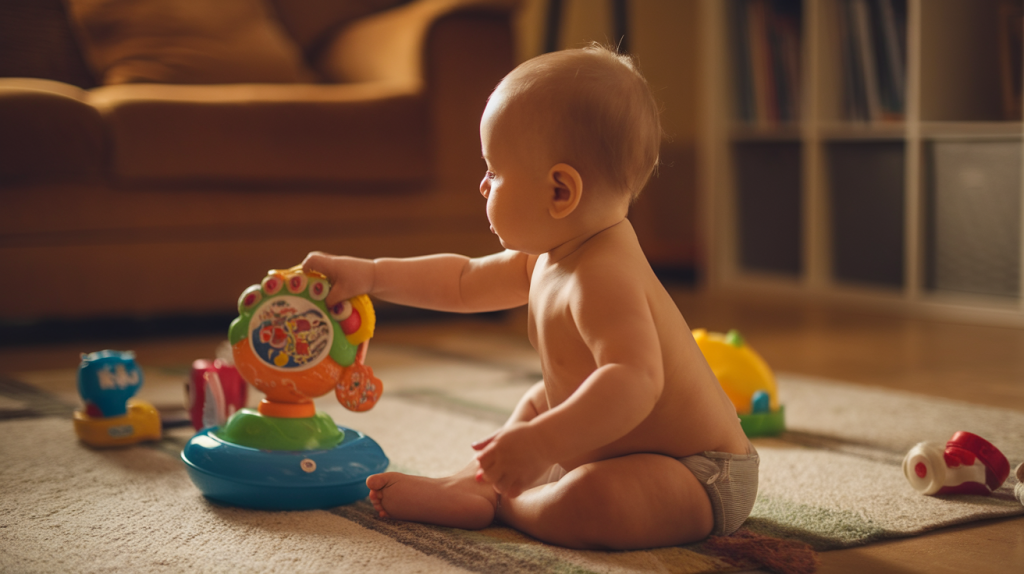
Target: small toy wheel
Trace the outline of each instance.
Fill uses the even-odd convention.
[[[912,448],[904,458],[902,466],[904,474],[914,489],[926,495],[931,495],[936,493],[943,487],[946,476],[946,467],[942,448],[934,443],[919,443]]]

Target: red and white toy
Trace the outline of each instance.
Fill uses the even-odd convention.
[[[215,360],[199,359],[193,362],[190,380],[186,382],[186,404],[192,424],[197,431],[210,426],[223,426],[234,413],[246,406],[247,400],[247,382],[243,380],[234,366],[219,359]]]
[[[926,495],[965,494],[987,495],[999,488],[1009,476],[1010,470],[1009,462],[999,450],[983,438],[965,431],[957,431],[944,447],[934,442],[920,442],[910,450],[903,461],[903,472],[913,488]]]

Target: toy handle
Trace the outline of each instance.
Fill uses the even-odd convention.
[[[354,364],[361,365],[365,364],[366,357],[368,352],[369,340],[366,340],[359,344],[356,355]]]
[[[339,403],[349,410],[356,412],[363,412],[372,409],[380,398],[383,389],[382,382],[373,373],[372,368],[364,364],[369,342],[368,340],[360,343],[355,360],[352,365],[345,367],[335,390]]]

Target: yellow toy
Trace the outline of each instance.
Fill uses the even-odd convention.
[[[694,338],[723,389],[736,408],[743,429],[748,437],[780,434],[785,430],[784,407],[779,404],[775,379],[770,368],[760,355],[746,343],[736,330],[731,330],[726,334],[709,332],[704,329],[695,329],[693,333]]]
[[[125,415],[113,417],[93,417],[78,409],[74,414],[74,427],[77,435],[82,442],[95,447],[124,446],[144,441],[159,441],[162,436],[161,422],[158,411],[150,403],[129,398],[127,402],[127,411]]]
[[[158,411],[147,402],[131,398],[143,384],[142,370],[136,365],[134,352],[128,351],[105,350],[82,355],[78,375],[78,386],[85,408],[74,413],[74,429],[81,441],[95,447],[122,446],[140,442],[161,440],[162,426]]]

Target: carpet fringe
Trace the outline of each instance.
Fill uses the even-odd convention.
[[[761,535],[746,529],[742,529],[729,536],[711,536],[705,540],[702,546],[706,550],[714,553],[731,565],[745,567],[753,566],[766,569],[777,574],[813,574],[820,564],[819,557],[808,544],[799,541],[787,540]]]

